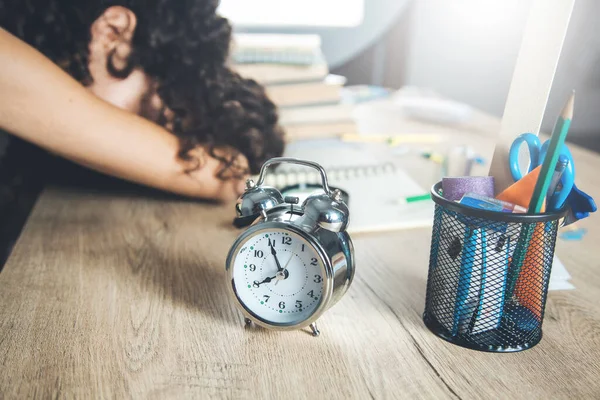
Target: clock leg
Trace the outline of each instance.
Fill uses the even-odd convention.
[[[312,322],[314,323],[310,324],[310,328],[314,337],[318,337],[320,334],[320,332],[317,327],[316,322]]]
[[[244,322],[246,327],[248,327],[252,325],[252,323],[251,319],[247,318],[244,318]]]

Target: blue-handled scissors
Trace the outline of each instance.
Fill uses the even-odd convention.
[[[549,146],[549,140],[542,145],[538,136],[531,133],[524,133],[517,137],[511,146],[509,153],[509,165],[512,176],[515,181],[519,180],[525,175],[533,170],[543,163],[545,157]],[[557,209],[561,208],[573,188],[575,179],[575,168],[572,155],[568,148],[565,144],[560,151],[561,157],[565,157],[568,161],[565,171],[562,174],[560,181],[562,187],[553,194],[547,200],[547,207],[550,209]],[[523,143],[526,143],[529,151],[530,163],[526,173],[522,173],[519,163],[519,151]]]

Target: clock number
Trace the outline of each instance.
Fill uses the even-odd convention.
[[[302,301],[298,300],[296,300],[296,302],[295,307],[300,309],[301,307],[302,309]]]
[[[319,275],[314,275],[314,281],[315,283],[319,283],[322,282],[322,277]]]
[[[283,238],[282,236],[282,244],[287,245],[291,245],[292,238],[288,236],[284,236]]]
[[[250,264],[249,266],[249,270],[252,272],[254,272],[256,269],[256,265],[254,264]]]
[[[281,301],[279,304],[279,308],[281,309],[285,309],[285,302]]]
[[[314,291],[312,290],[308,292],[308,296],[312,298],[314,298]]]
[[[268,243],[269,247],[274,247],[276,243],[274,239],[273,241],[270,239],[268,239]]]
[[[256,279],[253,283],[253,287],[258,288],[260,287],[260,284]]]
[[[311,258],[311,265],[316,266],[318,263],[317,258]]]
[[[302,252],[306,251],[305,250],[305,244],[302,244],[301,249]]]
[[[264,256],[264,254],[262,250],[255,250],[254,252],[254,256],[259,258],[263,258]]]
[[[268,295],[263,295],[263,298],[265,298],[264,302],[267,303],[270,298],[270,296]]]

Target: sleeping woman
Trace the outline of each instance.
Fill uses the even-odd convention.
[[[283,135],[277,124],[277,112],[261,86],[234,73],[226,67],[232,26],[215,12],[219,2],[211,0],[0,0],[0,129],[9,133],[8,156],[38,170],[44,170],[41,159],[26,152],[19,153],[22,141],[96,171],[141,184],[195,198],[229,200],[241,194],[245,175],[256,173],[265,160],[283,152]]]

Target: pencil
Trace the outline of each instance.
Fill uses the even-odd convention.
[[[564,144],[573,115],[574,99],[574,91],[562,111],[554,128],[548,149],[537,180],[529,206],[528,213],[539,213],[545,200],[552,176],[560,154],[560,150]],[[511,270],[507,284],[507,292],[513,294],[519,277],[523,269],[530,270],[537,271],[539,277],[539,266],[536,270],[534,263],[530,259],[540,260],[543,256],[543,248],[540,243],[543,233],[539,231],[540,224],[525,224],[519,236],[516,249],[511,264]],[[526,256],[530,253],[530,257]]]
[[[573,92],[564,107],[555,125],[548,148],[531,200],[529,207],[529,213],[534,214],[540,212],[546,198],[546,194],[551,183],[553,172],[556,166],[570,126],[573,115],[574,101],[574,92]]]

